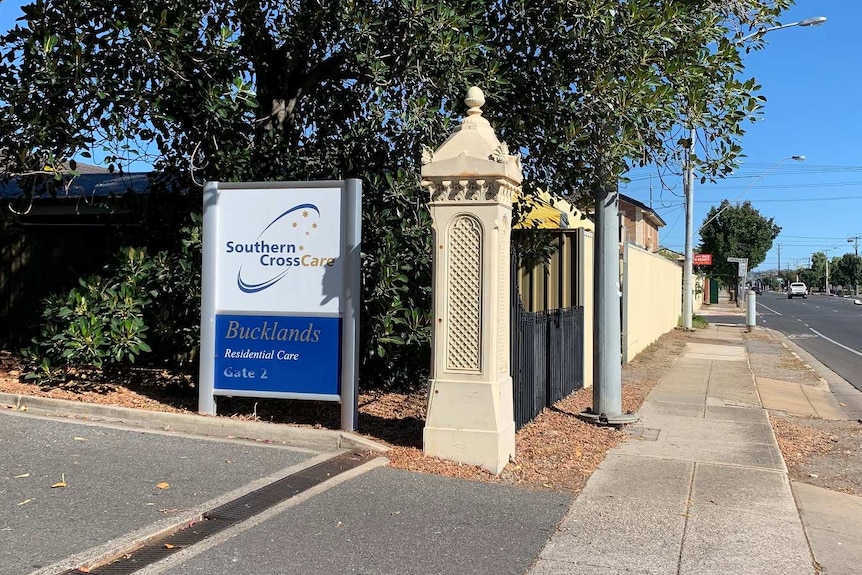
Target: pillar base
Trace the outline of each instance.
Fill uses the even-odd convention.
[[[466,464],[480,466],[498,475],[515,454],[515,424],[512,418],[512,382],[510,377],[504,376],[500,380],[488,382],[432,379],[429,404],[423,436],[423,451],[429,455]]]
[[[597,425],[616,426],[621,426],[636,423],[640,418],[637,413],[604,414],[606,413],[598,414],[594,413],[591,408],[587,408],[586,410],[578,414],[578,418],[590,423]]]
[[[512,421],[507,427],[496,431],[490,431],[463,429],[425,427],[423,435],[423,450],[428,455],[458,462],[482,467],[498,475],[515,455],[515,425]]]

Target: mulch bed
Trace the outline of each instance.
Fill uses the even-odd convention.
[[[581,389],[546,410],[516,434],[516,457],[498,477],[479,467],[454,463],[426,456],[421,451],[427,391],[423,388],[404,393],[363,391],[359,398],[359,433],[391,447],[387,455],[393,467],[466,479],[523,486],[531,489],[580,491],[609,450],[626,440],[625,434],[617,429],[592,425],[577,419],[577,414],[592,405],[592,389]],[[0,351],[0,392],[30,395],[167,412],[195,412],[198,394],[188,376],[179,376],[163,370],[139,368],[109,375],[92,372],[75,373],[69,382],[46,387],[23,381],[21,359],[7,351]],[[240,398],[221,398],[218,411],[224,417],[321,428],[339,429],[341,407],[335,403]],[[663,336],[622,369],[622,398],[624,411],[638,411],[646,396],[676,359],[690,336],[680,329]]]

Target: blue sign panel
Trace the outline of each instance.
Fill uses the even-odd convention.
[[[215,360],[214,387],[218,390],[227,390],[311,394],[336,395],[340,394],[340,364],[341,320],[336,317],[313,317],[215,314]]]

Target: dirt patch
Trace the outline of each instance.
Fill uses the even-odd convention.
[[[857,496],[862,496],[862,424],[855,421],[839,421],[771,415],[770,419],[792,480]]]
[[[359,428],[361,434],[392,447],[388,455],[393,467],[414,471],[489,482],[512,484],[534,489],[580,491],[609,450],[626,440],[626,435],[617,429],[593,426],[578,419],[576,415],[592,405],[592,389],[579,390],[543,412],[516,434],[516,457],[498,477],[476,466],[463,465],[425,456],[421,450],[427,392],[423,388],[407,393],[368,392],[359,394]],[[67,384],[50,387],[41,387],[21,380],[21,363],[16,355],[0,351],[0,392],[30,395],[167,412],[193,412],[197,403],[197,392],[185,378],[160,370],[137,369],[107,377],[94,373],[76,373]],[[340,420],[339,406],[335,403],[238,398],[224,398],[219,401],[219,414],[231,418],[324,428],[338,429]],[[685,344],[694,335],[680,330],[675,330],[663,336],[622,369],[622,398],[624,411],[638,411],[647,395],[680,354]]]
[[[770,419],[791,479],[797,481],[840,492],[862,496],[862,424],[855,421],[836,421],[770,413]],[[756,376],[810,385],[820,384],[820,376],[781,342],[780,337],[770,330],[763,330],[757,337],[747,336],[746,346],[749,354],[751,368]]]
[[[783,345],[780,336],[770,330],[761,330],[750,334],[743,334],[750,365],[755,377],[764,377],[783,381],[806,384],[817,384],[821,378],[796,355]]]

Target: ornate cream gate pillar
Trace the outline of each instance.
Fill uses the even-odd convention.
[[[510,245],[512,198],[520,189],[522,176],[519,156],[510,155],[506,146],[500,142],[480,109],[485,101],[481,89],[472,86],[466,95],[467,117],[435,153],[427,149],[423,155],[422,184],[430,193],[430,211],[433,221],[433,319],[431,385],[423,443],[426,454],[469,464],[479,465],[499,474],[515,453],[512,380],[509,373],[510,333]]]

